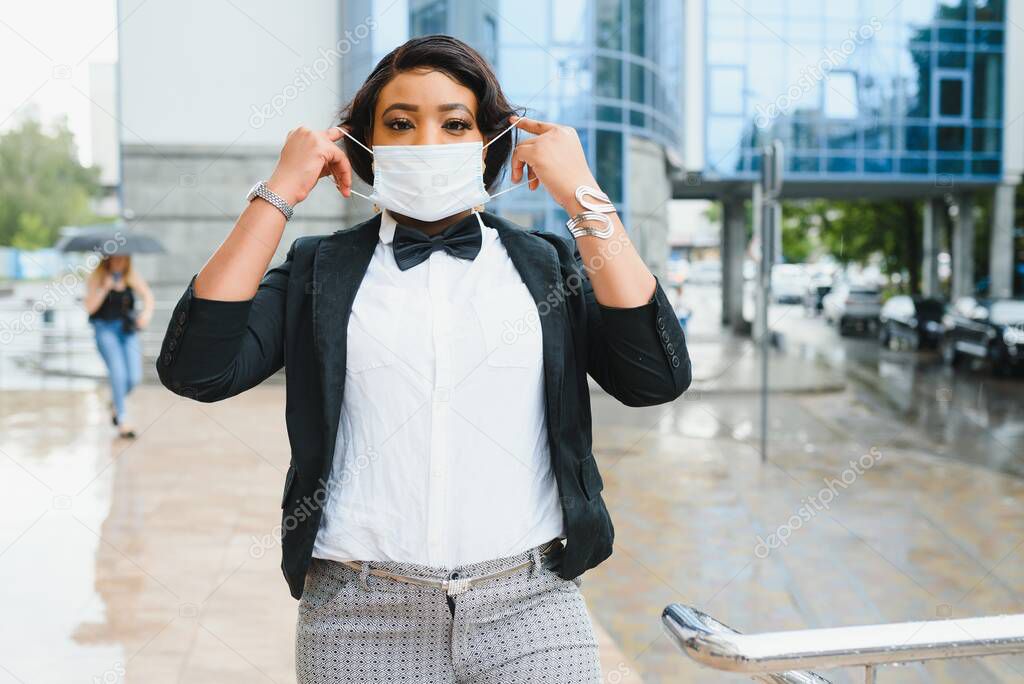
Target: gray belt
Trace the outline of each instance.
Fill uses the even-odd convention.
[[[508,569],[494,573],[469,578],[453,577],[442,579],[407,576],[389,572],[382,569],[370,567],[367,574],[415,585],[442,589],[448,596],[454,596],[464,592],[481,582],[510,575],[533,563],[532,559]],[[539,551],[542,556],[556,557],[563,549],[561,539],[556,538],[544,545]],[[341,561],[341,564],[358,571],[363,571],[363,562],[357,561]]]

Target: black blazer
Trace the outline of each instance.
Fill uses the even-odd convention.
[[[286,419],[292,456],[282,495],[282,568],[293,597],[300,598],[326,497],[346,376],[346,330],[352,303],[379,238],[380,214],[351,228],[328,235],[299,237],[292,243],[284,262],[266,272],[252,300],[231,302],[200,299],[194,294],[194,276],[174,308],[156,365],[161,383],[176,394],[203,402],[220,401],[253,387],[285,366],[286,370]],[[489,212],[482,213],[486,223],[494,228],[538,306],[541,320],[547,425],[553,472],[556,479],[566,527],[566,548],[558,574],[569,580],[606,559],[612,553],[613,526],[601,495],[603,483],[591,449],[591,414],[587,373],[614,398],[631,407],[668,403],[688,388],[691,378],[690,362],[681,326],[659,282],[649,303],[635,308],[609,308],[597,302],[573,240],[537,230],[525,230]]]

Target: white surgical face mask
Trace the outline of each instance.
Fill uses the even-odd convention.
[[[368,196],[353,190],[351,192],[395,213],[431,223],[485,203],[503,193],[527,182],[520,183],[493,195],[488,194],[483,181],[483,150],[516,125],[512,124],[485,145],[480,141],[461,143],[418,145],[378,145],[371,150],[346,132],[342,132],[374,156],[374,174],[373,193]]]

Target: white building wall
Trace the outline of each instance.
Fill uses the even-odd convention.
[[[249,0],[244,3],[179,0],[175,2],[148,2],[144,0],[120,0],[118,9],[120,50],[121,136],[126,144],[165,145],[190,144],[223,145],[280,145],[288,131],[300,124],[328,127],[338,106],[340,4],[335,0],[310,0],[286,5],[270,0]]]

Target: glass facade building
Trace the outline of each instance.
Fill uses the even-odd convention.
[[[970,182],[997,182],[1002,174],[1005,0],[824,0],[816,3],[793,0],[738,0],[723,2],[705,0],[704,173],[706,178],[753,179],[759,174],[759,149],[770,139],[780,139],[786,147],[787,179],[834,183],[851,180],[934,183],[937,178]]]

